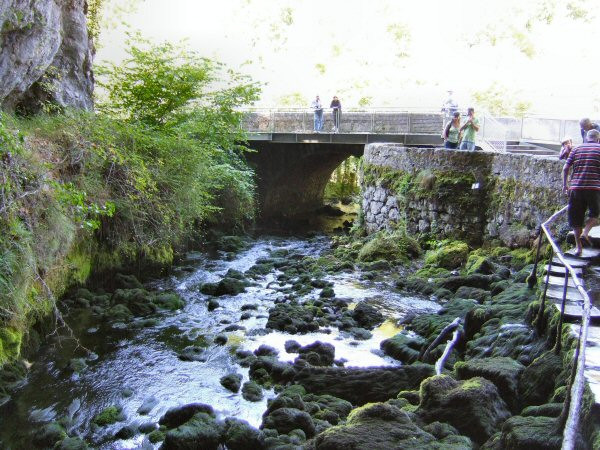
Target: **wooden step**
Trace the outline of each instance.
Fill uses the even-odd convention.
[[[564,266],[552,265],[551,264],[549,271],[550,275],[555,276],[562,276],[564,277],[565,270]],[[570,275],[572,276],[574,275],[580,278],[582,278],[583,275],[582,268],[574,268],[574,273]],[[544,273],[545,273],[549,272],[547,266],[544,271]]]
[[[551,286],[556,286],[562,288],[564,285],[564,276],[554,276],[550,275],[545,277],[544,282],[548,282],[549,284],[549,289],[550,287]],[[569,277],[568,284],[569,287],[571,287],[575,288],[575,283],[572,277]]]
[[[546,294],[547,298],[553,299],[561,301],[563,296],[563,288],[559,287],[549,286]],[[567,290],[566,300],[570,302],[578,302],[583,301],[583,298],[579,292],[576,288],[568,287]]]
[[[583,268],[589,265],[589,261],[583,260],[583,259],[567,255],[565,258],[568,263],[574,268]],[[557,257],[559,256],[554,256],[552,260],[553,265],[563,266],[563,265],[562,261]]]
[[[575,257],[575,248],[565,251],[565,255],[584,260],[591,261],[596,261],[600,260],[600,249],[594,248],[583,248],[581,255]]]
[[[583,309],[582,305],[569,304],[565,304],[565,317],[568,317],[572,319],[581,319]],[[592,307],[590,316],[592,320],[596,320],[600,319],[600,311],[597,307]],[[561,307],[561,303],[554,303],[556,308],[560,313]]]

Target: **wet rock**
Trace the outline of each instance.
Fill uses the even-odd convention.
[[[121,391],[121,395],[125,398],[129,398],[129,397],[133,396],[134,392],[133,390],[129,388],[126,388]]]
[[[298,351],[299,355],[298,359],[304,359],[312,365],[315,366],[330,366],[333,364],[335,357],[335,347],[328,343],[324,343],[317,341],[301,348]],[[315,355],[309,359],[308,355]]]
[[[455,294],[456,298],[472,299],[477,301],[480,305],[491,298],[490,292],[482,289],[465,286],[460,286],[457,290]]]
[[[498,390],[494,384],[487,380],[479,377],[460,382],[446,375],[440,375],[429,378],[423,382],[420,389],[421,395],[420,403],[416,413],[427,422],[439,421],[448,423],[475,441],[481,444],[488,440],[494,433],[500,424],[510,417],[510,413],[505,403],[500,396]]]
[[[95,425],[102,426],[111,425],[117,422],[125,420],[125,418],[120,407],[115,406],[111,406],[106,408],[94,417],[92,421]]]
[[[373,403],[352,411],[345,425],[331,428],[324,431],[315,438],[315,448],[319,450],[358,449],[402,449],[406,448],[433,449],[472,449],[472,444],[468,438],[452,434],[439,438],[421,428],[411,420],[410,416],[405,412],[392,405],[381,403]]]
[[[504,357],[494,357],[490,358],[479,358],[458,362],[453,366],[459,379],[464,380],[475,377],[482,377],[494,383],[498,389],[505,402],[510,406],[513,411],[516,411],[519,406],[518,391],[518,385],[520,377],[525,367],[518,362],[510,358]]]
[[[297,341],[293,340],[287,340],[284,345],[285,351],[288,353],[298,353],[298,352],[301,347],[301,346]]]
[[[258,384],[252,381],[244,383],[242,390],[242,395],[244,399],[252,402],[256,402],[261,401],[263,397],[262,388]]]
[[[292,408],[279,408],[269,413],[263,420],[261,427],[264,428],[275,429],[281,434],[286,434],[295,429],[301,429],[307,437],[312,437],[315,433],[315,426],[312,418],[307,412]]]
[[[133,275],[117,274],[114,280],[116,289],[124,289],[129,290],[138,289],[142,289],[144,288],[141,282]]]
[[[152,396],[145,399],[140,407],[138,408],[137,413],[141,415],[146,415],[150,413],[154,407],[158,405],[159,401],[156,397]]]
[[[206,362],[207,358],[206,357],[204,348],[197,346],[188,346],[181,351],[178,355],[178,358],[182,361]]]
[[[214,343],[218,345],[224,345],[228,342],[228,338],[227,335],[223,334],[218,334],[214,339]]]
[[[358,340],[368,340],[372,338],[373,334],[369,331],[363,328],[359,328],[355,327],[354,328],[350,328],[348,331],[351,335],[354,338]]]
[[[121,428],[115,435],[115,438],[125,440],[130,439],[136,435],[138,430],[137,426],[133,424],[131,424]]]
[[[216,296],[224,296],[226,295],[233,296],[237,295],[246,291],[247,283],[238,279],[234,278],[224,278],[217,283],[206,283],[200,286],[200,292],[207,295]]]
[[[501,278],[495,275],[472,274],[467,276],[453,276],[441,279],[437,283],[438,287],[444,288],[456,292],[457,289],[462,286],[474,287],[486,290],[490,290],[491,284],[501,280]]]
[[[217,301],[213,299],[210,299],[207,304],[207,307],[208,311],[213,311],[218,308],[220,307],[220,303]]]
[[[242,376],[236,373],[223,376],[220,380],[221,385],[232,392],[236,393],[239,392],[241,386]]]
[[[555,418],[547,417],[529,417],[513,416],[503,424],[501,434],[497,440],[498,448],[503,449],[528,450],[534,449],[553,450],[561,449],[562,439],[562,434]],[[575,444],[575,448],[584,448],[581,442]],[[483,448],[495,448],[493,447],[488,447],[488,442]]]
[[[335,297],[335,293],[332,287],[326,287],[322,289],[319,295],[322,298],[331,298]]]
[[[36,430],[33,435],[32,440],[35,446],[43,448],[52,447],[58,442],[66,438],[67,434],[63,426],[56,422],[52,422],[43,426],[40,430]]]
[[[171,408],[160,418],[159,423],[160,425],[164,425],[167,429],[176,428],[190,420],[196,413],[204,413],[213,417],[215,416],[213,408],[209,405],[198,403],[193,403],[185,405]]]
[[[126,322],[132,319],[133,315],[131,311],[126,306],[121,304],[117,304],[108,309],[104,314],[104,318],[109,321],[116,322]]]
[[[78,437],[67,437],[58,443],[54,446],[54,450],[85,450],[89,449],[89,448],[85,441]]]
[[[564,403],[550,403],[536,406],[529,406],[523,409],[520,415],[525,417],[528,416],[538,416],[555,417],[559,417],[564,407]]]
[[[419,358],[420,352],[426,343],[424,339],[418,336],[410,336],[406,333],[397,333],[394,337],[383,340],[380,344],[381,350],[387,355],[393,358],[408,364],[415,362]]]
[[[279,353],[280,352],[276,349],[270,346],[266,345],[262,344],[264,345],[258,346],[260,347],[253,352],[257,356],[272,356],[276,357]]]
[[[159,442],[164,441],[165,437],[165,432],[161,430],[158,429],[153,431],[148,434],[148,439],[151,443],[155,444]]]
[[[258,310],[258,305],[252,304],[245,304],[241,306],[241,311]]]
[[[316,331],[320,328],[315,319],[315,313],[313,309],[305,308],[303,306],[293,303],[279,303],[269,310],[269,317],[265,328],[283,331],[293,334],[298,333],[306,333]]]
[[[352,312],[352,316],[359,326],[367,329],[371,329],[376,326],[380,324],[384,321],[383,315],[374,307],[364,302],[360,302]]]
[[[240,320],[247,320],[251,318],[252,316],[252,314],[248,312],[244,312],[246,313],[242,313],[240,317]]]
[[[228,418],[225,420],[224,443],[229,450],[261,450],[265,448],[265,437],[262,431],[258,430],[251,426],[245,421],[233,418]]]
[[[76,373],[78,374],[82,372],[88,367],[86,362],[84,358],[72,358],[65,369],[67,372]]]
[[[184,302],[178,294],[172,293],[161,293],[154,296],[153,303],[159,307],[165,309],[174,311],[180,309],[184,307]]]
[[[134,316],[143,316],[155,313],[157,310],[157,306],[153,303],[154,295],[143,289],[118,289],[113,294],[111,302],[116,305],[125,305]]]
[[[432,366],[425,364],[415,364],[398,367],[359,368],[345,368],[305,367],[298,371],[294,377],[295,382],[304,386],[307,392],[317,394],[328,394],[348,401],[355,405],[362,405],[369,402],[384,401],[395,397],[399,391],[419,389],[420,382],[434,374],[434,370]]]
[[[242,238],[238,236],[221,236],[217,241],[217,247],[221,250],[225,252],[231,252],[236,253],[242,250],[246,247],[246,244]]]
[[[562,358],[551,350],[536,359],[524,370],[520,380],[519,388],[519,392],[524,404],[531,405],[538,405],[546,403],[554,391],[556,380],[562,369]]]
[[[153,422],[147,422],[140,424],[138,427],[138,431],[141,433],[148,434],[157,429],[157,424]]]
[[[163,443],[160,449],[167,450],[196,449],[200,448],[204,450],[217,450],[223,438],[224,430],[224,424],[218,421],[211,415],[202,412],[198,412],[186,422],[178,427],[167,432]]]
[[[233,324],[223,328],[223,332],[246,331],[245,330],[247,329],[245,327],[240,325],[234,324]]]

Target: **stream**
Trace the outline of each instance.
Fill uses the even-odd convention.
[[[185,307],[176,311],[159,310],[152,318],[137,318],[126,327],[103,322],[84,309],[64,313],[77,341],[61,333],[50,337],[31,363],[29,374],[8,403],[0,407],[0,447],[12,449],[32,448],[31,435],[45,423],[57,420],[67,423],[69,435],[79,435],[96,448],[109,449],[157,448],[142,433],[130,439],[115,439],[114,435],[127,424],[155,423],[170,407],[195,402],[211,404],[218,417],[234,416],[259,427],[268,401],[276,395],[272,390],[265,390],[262,401],[250,402],[224,388],[219,381],[222,376],[236,371],[248,381],[248,369],[240,367],[234,353],[236,348],[253,351],[263,344],[277,348],[280,360],[291,361],[298,355],[285,353],[284,343],[292,338],[304,346],[318,340],[335,345],[335,358],[343,361],[346,367],[398,365],[398,361],[383,355],[379,348],[380,341],[396,334],[401,329],[396,324],[408,311],[412,314],[436,311],[440,306],[427,298],[400,294],[389,280],[375,282],[362,279],[360,269],[323,277],[333,285],[336,297],[347,299],[352,305],[367,300],[384,314],[387,320],[372,331],[372,338],[360,341],[336,328],[322,328],[313,333],[292,335],[281,331],[265,332],[269,310],[283,293],[274,288],[277,271],[261,276],[244,293],[217,298],[220,306],[212,312],[207,309],[209,297],[199,292],[198,286],[207,282],[218,282],[229,269],[245,272],[260,258],[267,257],[272,250],[283,249],[305,256],[317,256],[329,248],[329,238],[323,235],[310,238],[262,236],[254,239],[246,249],[232,257],[220,252],[212,256],[197,252],[189,253],[180,266],[170,276],[145,284],[146,289],[154,291],[173,290],[185,300]],[[92,423],[93,417],[110,405],[121,405],[126,420],[100,428]],[[180,360],[177,355],[184,347],[206,343],[205,362]],[[213,345],[213,338],[229,325],[240,325],[245,329],[227,332],[227,345]],[[64,370],[73,357],[84,357],[87,367],[78,374]],[[242,305],[255,304],[247,319],[241,321]],[[303,298],[318,297],[320,289],[316,289]]]

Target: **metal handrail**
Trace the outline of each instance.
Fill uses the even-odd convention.
[[[565,402],[569,402],[568,412],[563,433],[562,450],[575,450],[576,439],[579,423],[579,418],[585,383],[584,373],[585,369],[585,355],[591,315],[591,298],[576,275],[575,270],[567,261],[564,254],[552,236],[549,227],[557,218],[568,210],[567,205],[555,213],[541,225],[535,262],[529,282],[530,287],[534,285],[537,280],[536,274],[542,239],[542,232],[545,234],[554,252],[565,268],[565,287],[568,283],[569,277],[572,276],[573,282],[583,299],[582,323],[579,331],[578,344],[573,360],[574,368],[574,375],[571,380],[571,390]],[[557,346],[562,338],[562,323],[566,293],[566,287],[564,291],[557,339]],[[549,273],[546,273],[546,289],[549,279]],[[543,300],[539,308],[544,308]]]

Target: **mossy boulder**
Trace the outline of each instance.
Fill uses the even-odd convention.
[[[227,418],[225,421],[224,438],[224,442],[228,450],[261,450],[265,448],[265,437],[262,431],[258,430],[251,426],[245,421],[233,418]]]
[[[410,364],[417,361],[422,348],[426,343],[424,339],[418,336],[410,336],[405,332],[401,332],[391,338],[383,340],[380,344],[380,348],[385,354],[405,363]]]
[[[195,414],[200,412],[215,417],[214,409],[209,405],[198,403],[193,403],[171,408],[159,419],[159,424],[166,427],[167,429],[176,428],[190,420]]]
[[[234,373],[235,374],[230,374],[223,376],[220,380],[221,385],[232,392],[236,393],[239,392],[241,385],[242,377],[240,374]]]
[[[401,449],[405,448],[463,450],[472,449],[472,444],[468,437],[451,434],[442,437],[436,436],[418,426],[407,413],[392,405],[384,403],[371,403],[352,411],[348,418],[346,424],[333,427],[326,430],[317,436],[315,440],[315,449],[320,450],[328,450],[349,449],[353,450],[366,449]]]
[[[68,437],[55,444],[54,450],[86,450],[90,448],[85,441],[78,437]]]
[[[313,343],[298,349],[299,356],[298,359],[303,359],[314,366],[330,366],[333,364],[335,357],[335,347],[329,343],[324,343],[320,341],[317,341]]]
[[[467,261],[467,257],[469,252],[469,248],[467,244],[461,241],[442,241],[436,248],[428,251],[425,256],[425,264],[428,266],[444,268],[450,270],[456,269],[462,266]]]
[[[376,326],[382,323],[385,319],[383,315],[373,306],[364,302],[360,302],[352,312],[352,317],[357,323],[361,327],[367,329],[371,329]]]
[[[245,400],[253,402],[257,402],[262,400],[263,396],[262,388],[258,384],[253,381],[249,381],[244,384],[242,388],[242,395]]]
[[[457,298],[472,299],[476,301],[481,304],[490,299],[492,295],[487,291],[479,288],[464,286],[462,286],[457,289],[455,296]]]
[[[562,433],[556,419],[551,417],[533,416],[527,417],[517,416],[513,416],[506,421],[503,425],[499,441],[500,448],[504,449],[525,450],[537,449],[542,450],[560,450],[562,442]]]
[[[432,422],[436,421],[449,423],[462,433],[480,444],[488,440],[505,420],[511,415],[505,403],[502,399],[495,385],[486,379],[478,377],[463,381],[458,381],[447,375],[437,375],[422,382],[420,389],[420,402],[416,413],[427,422]]]
[[[307,437],[311,437],[315,435],[315,426],[312,418],[307,412],[294,408],[279,408],[271,412],[263,419],[262,428],[276,429],[281,434],[286,434],[296,429],[301,429]]]
[[[518,394],[518,386],[520,377],[525,368],[521,363],[510,358],[504,357],[494,357],[490,358],[478,358],[457,362],[454,366],[458,379],[465,380],[475,377],[482,377],[494,383],[498,389],[503,399],[511,408],[514,412],[519,407]]]
[[[167,450],[171,450],[192,449],[201,448],[205,450],[217,450],[223,438],[224,432],[224,424],[216,420],[212,415],[202,412],[198,412],[183,424],[167,432],[163,443],[160,449]]]
[[[548,403],[541,405],[533,406],[529,406],[525,408],[521,411],[520,415],[525,417],[530,416],[538,416],[555,417],[559,417],[564,407],[564,403]]]
[[[153,294],[143,289],[135,288],[137,289],[119,289],[114,292],[111,301],[113,305],[124,305],[130,310],[133,315],[138,316],[144,316],[156,312],[157,308],[153,302],[155,298]]]
[[[555,390],[555,383],[558,376],[562,370],[562,358],[552,351],[548,351],[536,359],[527,367],[526,367],[520,380],[519,388],[519,392],[524,404],[531,405],[540,405],[546,403]]]
[[[315,319],[315,309],[311,308],[307,308],[302,305],[295,303],[279,303],[269,310],[269,317],[266,326],[268,328],[287,332],[291,334],[311,332],[319,329],[319,325]]]
[[[494,273],[496,270],[496,266],[492,260],[488,257],[479,253],[473,252],[468,258],[465,267],[465,271],[468,276],[475,273],[488,275]]]
[[[33,444],[37,447],[44,448],[53,447],[58,442],[68,437],[66,431],[63,426],[56,422],[52,422],[43,426],[40,430],[36,430],[33,435],[32,440]]]
[[[0,366],[7,362],[11,361],[17,358],[20,354],[23,337],[23,333],[18,329],[10,327],[0,328]]]
[[[170,292],[166,292],[155,295],[152,301],[160,308],[166,309],[174,311],[183,308],[184,302],[180,296],[175,293]]]
[[[421,251],[418,242],[404,231],[398,231],[391,233],[385,231],[381,231],[370,236],[369,240],[365,244],[360,250],[357,257],[359,261],[366,262],[374,262],[380,260],[393,261],[407,261],[419,255]]]
[[[93,418],[92,422],[98,426],[102,426],[111,425],[125,419],[123,414],[121,408],[116,406],[111,406],[106,408],[99,413]]]
[[[244,281],[240,280],[236,278],[226,277],[221,280],[217,283],[204,283],[200,288],[200,292],[207,295],[216,296],[234,296],[239,294],[245,292],[248,285],[248,283]]]
[[[118,289],[132,290],[135,289],[143,289],[143,285],[134,275],[120,274],[116,274],[114,280],[115,288]]]

